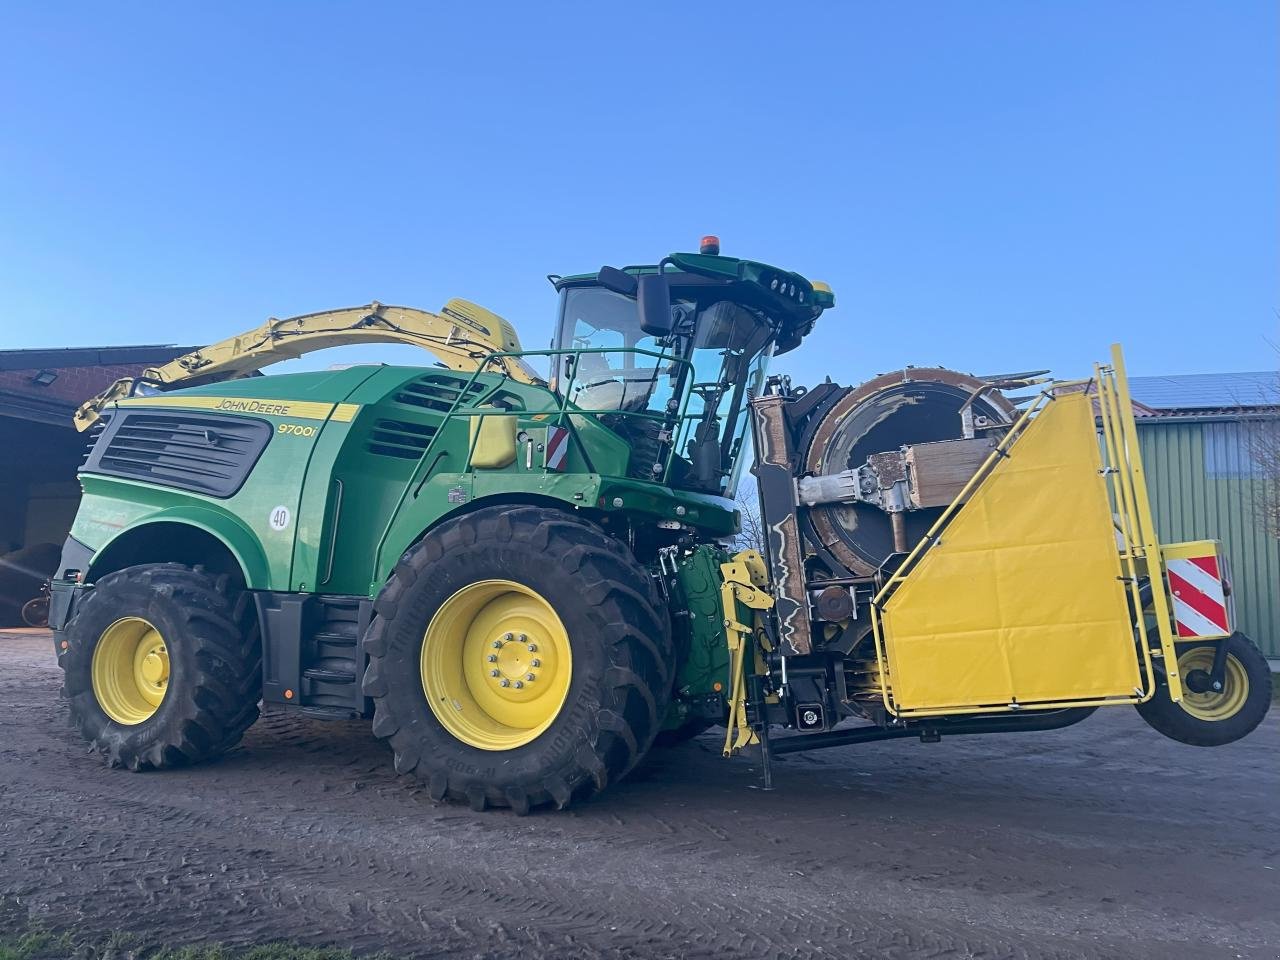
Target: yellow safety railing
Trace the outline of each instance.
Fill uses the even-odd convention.
[[[1104,441],[1120,523],[1123,546],[1121,554],[1126,569],[1144,657],[1150,658],[1151,648],[1140,592],[1140,579],[1145,576],[1150,583],[1151,607],[1156,622],[1159,646],[1171,699],[1176,703],[1183,699],[1169,598],[1165,587],[1160,548],[1144,474],[1137,431],[1121,347],[1114,343],[1111,348],[1111,365],[1095,365],[1095,374]]]

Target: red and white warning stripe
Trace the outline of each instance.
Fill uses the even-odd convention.
[[[1173,604],[1173,611],[1178,637],[1212,637],[1231,633],[1229,613],[1218,558],[1210,555],[1167,560],[1166,567]]]
[[[556,426],[548,426],[547,431],[545,449],[545,466],[547,470],[561,471],[565,470],[569,432],[567,428]]]

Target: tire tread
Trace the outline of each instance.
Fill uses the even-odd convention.
[[[170,563],[131,566],[100,578],[67,625],[64,691],[70,702],[72,718],[81,733],[109,765],[139,771],[196,763],[220,755],[235,746],[258,717],[261,679],[261,646],[248,592],[235,590],[226,574],[211,577],[203,567]],[[192,646],[190,662],[195,668],[184,691],[173,686],[166,694],[163,712],[133,728],[111,722],[97,705],[86,664],[91,659],[98,636],[83,636],[86,622],[119,601],[118,594],[136,586],[164,599],[180,622],[181,642]],[[138,611],[123,609],[117,615],[126,616]],[[147,726],[154,722],[162,725],[160,729]]]
[[[473,809],[508,807],[519,813],[550,803],[562,809],[575,799],[594,795],[625,776],[641,759],[655,740],[669,699],[674,658],[670,626],[653,578],[624,545],[590,522],[547,507],[519,506],[480,510],[445,523],[404,554],[375,603],[375,618],[364,643],[370,659],[363,689],[375,702],[373,733],[391,744],[397,771],[411,772],[426,783],[431,797],[468,803]],[[592,735],[573,753],[571,764],[543,770],[525,782],[498,786],[435,762],[436,758],[417,754],[419,743],[407,707],[399,703],[386,678],[389,635],[398,616],[408,608],[406,593],[443,556],[482,543],[500,552],[532,550],[554,561],[582,584],[575,598],[607,626],[602,638],[607,664],[602,677],[602,700]]]

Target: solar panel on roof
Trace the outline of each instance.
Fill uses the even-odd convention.
[[[1280,405],[1280,374],[1272,371],[1238,373],[1169,375],[1145,377],[1131,377],[1129,381],[1132,398],[1149,407],[1160,409],[1214,409]]]

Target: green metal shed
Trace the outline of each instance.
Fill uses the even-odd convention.
[[[1273,525],[1276,484],[1273,457],[1266,452],[1280,450],[1280,392],[1276,373],[1258,373],[1130,378],[1137,425],[1158,534],[1164,542],[1217,537],[1223,542],[1233,580],[1238,628],[1251,637],[1269,658],[1280,660],[1280,539]]]

